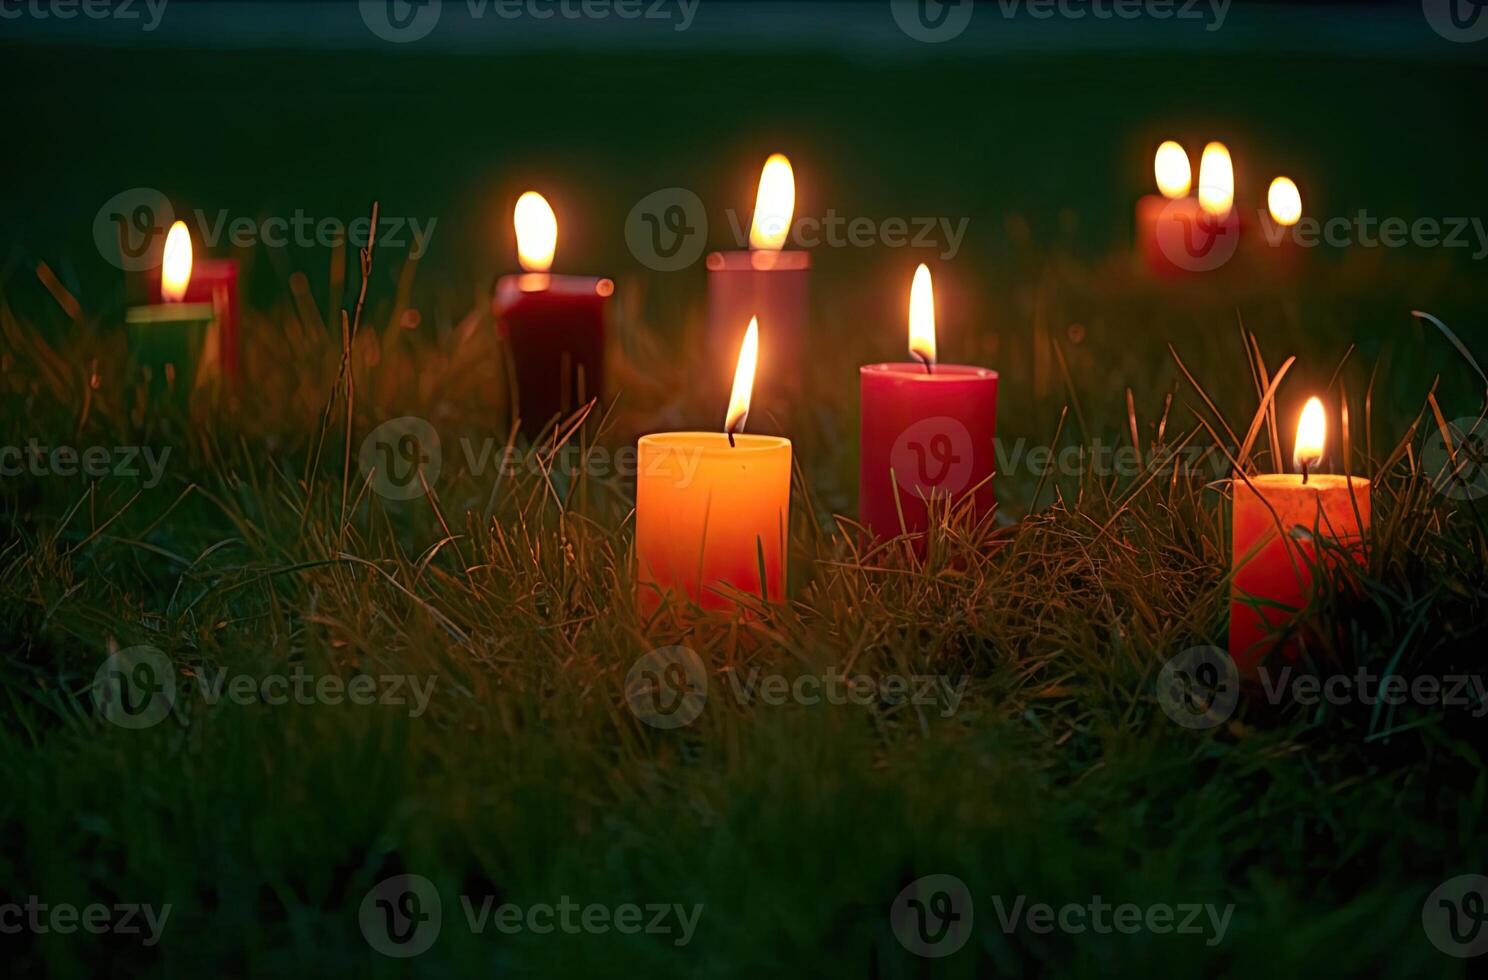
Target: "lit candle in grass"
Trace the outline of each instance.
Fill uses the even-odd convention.
[[[639,441],[636,516],[637,579],[640,605],[649,612],[669,598],[684,598],[705,608],[726,609],[737,605],[739,593],[779,602],[785,595],[792,446],[782,437],[744,434],[760,352],[758,321],[752,319],[742,337],[723,431],[664,433],[643,436]]]
[[[876,538],[886,538],[904,532],[919,534],[928,528],[932,500],[952,506],[968,503],[973,517],[989,515],[996,504],[991,480],[995,469],[995,437],[998,373],[985,368],[938,363],[933,285],[930,270],[922,263],[916,270],[910,292],[909,314],[911,362],[873,364],[860,367],[860,520]]]
[[[208,331],[214,320],[214,305],[210,302],[187,302],[192,275],[193,253],[189,232],[184,222],[176,221],[168,232],[164,249],[159,288],[160,303],[129,308],[125,317],[131,355],[137,368],[145,372],[151,391],[172,392],[184,398],[195,384],[206,346]]]
[[[510,353],[511,375],[516,390],[515,409],[522,421],[522,431],[532,438],[556,420],[566,418],[592,399],[604,397],[607,301],[614,288],[611,279],[551,274],[559,234],[556,216],[545,197],[529,190],[515,203],[514,220],[521,274],[504,276],[497,283],[492,309]]]
[[[1300,260],[1300,245],[1290,231],[1302,218],[1303,208],[1300,192],[1295,182],[1286,176],[1279,176],[1273,180],[1268,190],[1267,209],[1258,246],[1264,250],[1273,272],[1289,274],[1295,270]]]
[[[1184,243],[1187,230],[1197,219],[1199,211],[1197,200],[1190,196],[1192,184],[1192,171],[1187,153],[1179,143],[1169,140],[1159,145],[1154,158],[1154,172],[1159,194],[1142,196],[1137,203],[1136,218],[1136,239],[1149,271],[1156,275],[1167,276],[1181,274],[1185,270],[1168,257],[1168,252]]]
[[[749,234],[749,249],[711,253],[708,257],[708,359],[725,366],[742,341],[743,325],[756,317],[770,337],[769,361],[765,366],[765,384],[775,388],[796,389],[800,383],[799,365],[807,328],[810,262],[808,253],[786,249],[795,209],[796,188],[793,169],[787,157],[778,153],[770,155],[761,172]],[[721,383],[728,376],[721,368],[716,376]]]
[[[1262,660],[1276,650],[1291,658],[1297,651],[1296,613],[1311,599],[1314,568],[1340,554],[1362,563],[1364,536],[1371,524],[1370,480],[1316,472],[1324,456],[1327,422],[1322,402],[1314,397],[1307,402],[1299,421],[1293,458],[1297,473],[1238,477],[1233,480],[1232,587],[1229,650],[1243,676],[1254,677]]]

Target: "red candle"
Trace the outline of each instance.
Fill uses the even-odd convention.
[[[509,352],[516,391],[516,408],[524,433],[533,438],[555,420],[565,419],[593,398],[603,398],[607,299],[614,292],[611,279],[557,275],[549,273],[556,249],[557,223],[552,209],[541,195],[528,191],[518,199],[514,216],[522,274],[504,276],[498,281],[492,307]]]
[[[955,506],[968,503],[974,516],[987,516],[996,505],[991,480],[995,467],[995,430],[998,372],[978,367],[937,364],[933,294],[930,271],[922,263],[915,273],[910,302],[910,352],[919,362],[864,365],[860,370],[860,521],[879,539],[903,533],[922,534],[929,525],[929,501]]]
[[[1295,615],[1312,597],[1313,570],[1323,556],[1345,555],[1355,561],[1363,562],[1362,540],[1371,523],[1370,482],[1361,478],[1307,472],[1322,459],[1326,423],[1321,402],[1316,398],[1309,400],[1299,423],[1294,459],[1302,473],[1260,475],[1233,481],[1232,590],[1229,649],[1242,676],[1254,677],[1262,660],[1276,651],[1291,659],[1297,652]],[[1331,543],[1326,550],[1318,547],[1318,540]]]
[[[774,398],[766,386],[764,397],[776,405],[788,404],[786,396],[799,387],[799,369],[808,317],[810,259],[806,252],[784,250],[794,213],[795,185],[790,160],[778,153],[769,157],[761,173],[749,238],[749,249],[714,253],[708,255],[708,358],[711,364],[726,365],[743,340],[744,325],[756,318],[770,339],[769,362],[761,365],[762,384],[785,390]],[[726,383],[726,373],[721,370],[715,381]]]
[[[1233,208],[1233,167],[1227,150],[1222,143],[1207,144],[1200,166],[1200,184],[1198,197],[1190,196],[1192,174],[1187,154],[1177,142],[1165,141],[1155,155],[1154,170],[1161,196],[1148,195],[1138,201],[1136,216],[1137,238],[1149,272],[1160,277],[1170,277],[1218,269],[1233,256],[1240,232],[1239,214]]]
[[[238,377],[240,360],[238,275],[238,262],[233,259],[201,259],[193,262],[189,281],[181,301],[187,303],[208,303],[214,309],[214,326],[208,333],[203,359],[204,366],[218,365],[225,379],[234,380]],[[161,303],[160,281],[151,282],[151,298],[153,303]]]

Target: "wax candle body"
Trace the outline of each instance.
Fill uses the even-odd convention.
[[[726,587],[779,602],[785,595],[792,446],[787,438],[736,434],[734,447],[723,433],[690,432],[647,435],[640,439],[636,510],[637,589],[642,609],[652,610],[668,595],[693,601],[705,608],[724,609],[735,605]]]
[[[214,310],[212,304],[180,302],[134,307],[126,311],[126,323],[131,357],[136,367],[145,374],[152,393],[185,398],[196,384],[209,330],[213,322]]]
[[[885,363],[860,368],[860,519],[877,538],[891,537],[904,531],[920,533],[928,527],[928,500],[932,497],[958,503],[971,493],[976,515],[988,515],[996,504],[991,479],[996,466],[995,439],[998,373],[984,368],[936,364],[932,374],[921,364]]]
[[[524,433],[533,437],[556,418],[566,418],[592,398],[603,398],[604,390],[607,300],[614,288],[609,279],[531,273],[503,277],[498,283],[492,307],[510,352],[517,392],[517,403]]]
[[[206,339],[205,369],[219,368],[224,377],[230,380],[238,378],[240,359],[238,263],[232,259],[198,259],[192,264],[191,275],[181,302],[209,304],[214,308],[215,325]],[[151,278],[151,303],[162,303],[159,278]]]
[[[709,383],[727,385],[743,334],[751,318],[757,317],[764,340],[761,346],[758,388],[761,401],[773,405],[789,405],[789,396],[800,390],[800,367],[808,321],[810,262],[807,252],[754,250],[711,253],[708,257],[708,326],[705,362],[718,366]]]
[[[1304,486],[1301,475],[1267,474],[1233,481],[1232,563],[1233,567],[1229,650],[1243,676],[1254,677],[1261,660],[1274,651],[1294,657],[1296,641],[1275,642],[1276,632],[1293,623],[1295,612],[1310,599],[1314,569],[1320,558],[1339,554],[1336,548],[1319,549],[1313,538],[1334,542],[1356,561],[1363,561],[1362,539],[1371,524],[1370,481],[1331,474],[1313,474]]]
[[[1170,199],[1153,194],[1139,199],[1136,212],[1136,237],[1147,268],[1154,276],[1173,277],[1214,270],[1225,264],[1233,255],[1240,236],[1240,217],[1235,209],[1222,218],[1206,214],[1195,197]]]

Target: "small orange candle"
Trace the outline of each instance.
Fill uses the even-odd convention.
[[[1289,658],[1295,656],[1297,646],[1292,630],[1297,611],[1306,604],[1312,593],[1312,570],[1319,560],[1318,540],[1340,546],[1357,561],[1363,562],[1362,540],[1371,523],[1370,482],[1364,478],[1308,472],[1322,460],[1326,433],[1326,419],[1321,400],[1312,397],[1302,412],[1293,456],[1300,473],[1261,475],[1233,480],[1232,591],[1229,650],[1242,676],[1254,677],[1263,658],[1277,649]]]
[[[785,595],[792,448],[789,440],[780,437],[742,434],[749,408],[759,351],[758,321],[751,320],[742,341],[724,431],[650,434],[639,439],[636,523],[637,580],[641,607],[650,612],[670,596],[683,596],[705,608],[726,609],[737,604],[737,591],[779,602]]]

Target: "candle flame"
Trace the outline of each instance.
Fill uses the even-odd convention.
[[[192,244],[186,224],[182,221],[175,221],[168,232],[163,253],[161,296],[165,302],[180,302],[185,296],[191,275],[193,263]]]
[[[934,297],[931,273],[926,264],[921,263],[915,271],[911,288],[909,308],[909,352],[928,365],[935,365],[937,351],[936,342]]]
[[[1294,447],[1294,465],[1299,469],[1312,467],[1321,462],[1323,456],[1326,436],[1326,415],[1320,398],[1312,397],[1306,402],[1299,421],[1296,440]]]
[[[787,157],[775,152],[767,160],[762,170],[749,237],[750,249],[777,251],[782,249],[788,237],[795,205],[795,185],[792,167]]]
[[[1154,163],[1157,185],[1164,197],[1171,199],[1179,199],[1187,196],[1191,189],[1192,174],[1190,162],[1186,152],[1179,143],[1170,140],[1162,143],[1157,150]]]
[[[737,363],[725,424],[725,431],[731,435],[742,430],[749,412],[758,358],[758,322],[756,317],[751,319],[742,343]]]
[[[1207,214],[1217,217],[1225,217],[1231,212],[1234,200],[1234,173],[1232,159],[1226,146],[1219,142],[1210,142],[1206,146],[1201,157],[1198,194],[1201,207]]]
[[[545,273],[550,271],[556,249],[557,225],[555,213],[544,197],[535,191],[527,191],[520,196],[514,209],[514,219],[520,264],[525,272]]]
[[[1274,179],[1268,191],[1268,205],[1271,216],[1276,224],[1289,227],[1296,224],[1300,219],[1302,212],[1302,203],[1297,185],[1288,177],[1282,176]]]

